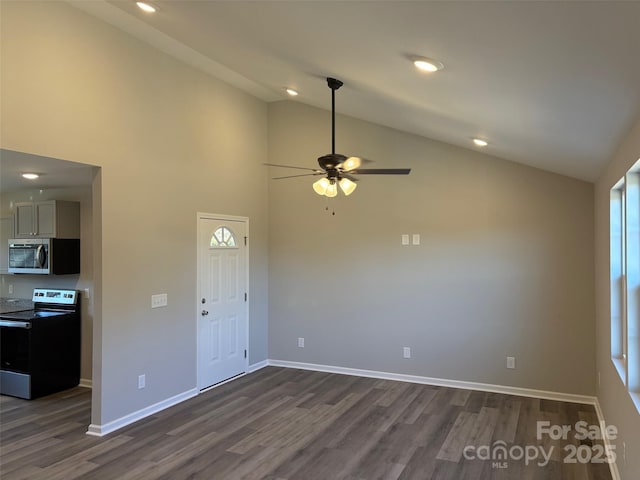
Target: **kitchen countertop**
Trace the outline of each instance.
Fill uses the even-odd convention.
[[[35,307],[32,301],[27,299],[7,298],[0,298],[0,314],[4,314],[8,313],[29,310],[31,310]]]

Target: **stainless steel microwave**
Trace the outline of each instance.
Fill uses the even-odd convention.
[[[80,239],[34,238],[32,239],[10,239],[8,246],[8,272],[16,274],[80,274]]]

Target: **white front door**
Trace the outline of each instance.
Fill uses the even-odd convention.
[[[246,241],[247,231],[247,219],[199,214],[198,219],[198,277],[199,289],[197,310],[198,318],[198,388],[201,390],[240,374],[246,372],[248,362],[247,357],[247,304],[248,266]]]

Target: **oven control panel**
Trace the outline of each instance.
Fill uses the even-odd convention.
[[[74,290],[46,289],[35,288],[33,292],[32,302],[37,303],[48,303],[64,305],[75,305],[77,302],[78,291]]]

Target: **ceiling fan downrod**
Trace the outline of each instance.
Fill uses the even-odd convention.
[[[330,88],[332,92],[332,130],[331,134],[332,142],[332,149],[331,151],[332,155],[335,155],[335,91],[343,86],[343,82],[339,80],[334,78],[328,77],[327,79],[327,83]]]

